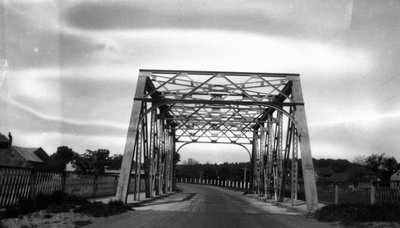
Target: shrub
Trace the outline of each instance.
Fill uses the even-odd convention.
[[[114,215],[122,213],[127,211],[131,208],[125,205],[120,201],[111,201],[107,204],[105,204],[101,202],[90,202],[86,204],[82,205],[74,210],[76,212],[86,214],[95,217],[102,217]]]
[[[39,194],[35,199],[20,199],[18,207],[8,208],[5,213],[4,217],[8,218],[12,217],[16,217],[37,211],[45,209],[49,212],[56,213],[65,212],[73,210],[76,212],[82,213],[96,217],[109,216],[122,213],[131,209],[120,201],[111,201],[107,204],[100,202],[89,202],[88,200],[78,197],[65,194],[61,192],[55,192],[50,195],[43,195]]]
[[[50,212],[64,212],[74,208],[76,204],[77,205],[87,204],[89,202],[85,199],[68,195],[59,191],[49,195],[38,194],[35,199],[25,198],[20,199],[17,207],[9,208],[8,207],[4,215],[5,218],[17,217],[23,215],[44,209],[49,209]]]
[[[339,222],[344,225],[350,225],[354,223],[361,222],[380,221],[385,222],[389,222],[400,221],[400,205],[392,204],[377,205],[357,204],[345,204],[341,205],[332,205],[326,206],[316,211],[314,215],[318,220],[325,222]]]

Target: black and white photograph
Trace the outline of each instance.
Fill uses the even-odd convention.
[[[97,228],[116,227],[228,227],[355,227],[400,227],[400,0],[228,0],[0,0],[0,228],[79,227]]]

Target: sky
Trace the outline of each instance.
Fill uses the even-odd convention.
[[[296,73],[300,74],[311,141],[312,153],[315,158],[328,158],[353,160],[355,156],[366,156],[384,153],[400,161],[399,145],[400,135],[400,0],[276,0],[272,1],[224,0],[215,1],[199,0],[142,1],[78,0],[65,1],[49,0],[0,0],[0,133],[12,132],[14,145],[26,147],[41,147],[50,154],[55,152],[58,146],[66,145],[82,154],[87,149],[107,148],[113,155],[123,153],[136,83],[139,69],[169,69],[221,71]],[[200,161],[213,163],[246,161],[250,158],[243,148],[232,145],[204,145],[192,144],[180,150],[182,161],[190,157]]]

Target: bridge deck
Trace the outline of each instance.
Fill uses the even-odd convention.
[[[295,210],[275,206],[258,200],[252,197],[242,194],[242,192],[229,190],[219,187],[202,185],[180,184],[179,187],[183,191],[174,195],[145,203],[138,207],[133,208],[136,210],[127,213],[109,218],[100,218],[94,221],[89,227],[101,228],[102,227],[117,227],[121,228],[126,227],[331,227],[326,223],[321,223],[313,219],[306,218],[303,214]]]

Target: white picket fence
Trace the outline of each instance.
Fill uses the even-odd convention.
[[[192,178],[177,178],[177,183],[184,183],[195,184],[208,185],[224,187],[238,189],[248,189],[250,185],[250,182],[236,181],[226,180],[212,179]]]

